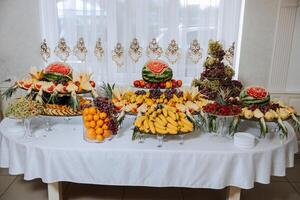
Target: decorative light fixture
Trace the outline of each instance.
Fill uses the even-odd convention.
[[[81,36],[77,42],[76,46],[74,46],[73,51],[74,54],[77,58],[79,60],[82,62],[85,62],[86,60],[87,49],[85,45],[84,39]]]
[[[124,48],[123,48],[121,43],[118,42],[116,45],[115,49],[112,52],[112,60],[116,63],[118,67],[122,67],[120,66],[124,65]]]
[[[156,39],[154,37],[151,42],[149,44],[147,50],[147,56],[151,59],[158,59],[161,55],[163,52],[162,48],[159,45]]]
[[[70,54],[71,50],[69,46],[68,47],[64,38],[61,38],[58,43],[58,44],[55,48],[54,52],[58,58],[60,58],[64,63],[67,60]]]
[[[47,44],[46,39],[44,39],[40,46],[40,55],[41,55],[43,60],[47,63],[49,56],[50,58],[51,51]]]
[[[141,46],[140,46],[137,38],[134,38],[131,43],[130,46],[129,50],[129,54],[134,63],[138,62],[139,58],[142,56],[142,52],[143,50]]]

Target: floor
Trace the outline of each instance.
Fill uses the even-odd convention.
[[[63,188],[64,200],[146,200],[220,200],[225,199],[226,190],[193,189],[179,188],[158,188],[136,187],[118,187],[104,186],[88,185],[69,183],[63,183]],[[295,163],[295,167],[287,170],[287,177],[272,177],[272,183],[267,185],[256,184],[255,188],[250,190],[243,190],[241,200],[300,200],[300,155],[296,155]],[[9,176],[6,169],[0,169],[0,200],[47,200],[47,185],[38,180],[29,181],[24,181],[22,176]]]

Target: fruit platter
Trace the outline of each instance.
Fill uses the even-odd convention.
[[[281,137],[287,137],[287,129],[283,121],[287,120],[292,119],[295,125],[295,129],[299,130],[300,126],[300,123],[297,116],[295,109],[291,106],[287,106],[281,101],[271,100],[269,92],[265,88],[258,86],[251,86],[244,89],[240,94],[240,98],[242,106],[243,106],[241,114],[241,118],[247,120],[258,121],[260,126],[261,135],[264,136],[269,132],[268,127],[266,122],[273,122],[277,123],[279,128],[281,131]]]
[[[161,60],[150,60],[150,61],[146,63],[143,67],[142,72],[142,79],[140,80],[136,80],[133,82],[133,86],[137,88],[150,89],[158,89],[175,88],[179,88],[182,86],[182,82],[183,81],[179,80],[172,79],[173,75],[172,69],[165,62]]]
[[[203,95],[195,88],[190,88],[185,90],[175,89],[167,89],[163,91],[156,89],[146,91],[144,90],[138,90],[134,91],[130,90],[126,90],[122,91],[116,88],[112,92],[113,96],[112,101],[118,110],[123,110],[127,113],[136,115],[140,112],[144,112],[151,107],[159,104],[163,104],[170,107],[174,108],[182,112],[188,111],[193,114],[200,112],[202,107],[211,101],[206,99],[204,95]]]
[[[50,64],[44,69],[40,70],[40,71],[33,67],[30,70],[29,76],[25,79],[16,81],[11,87],[6,90],[3,94],[7,98],[11,97],[14,92],[19,88],[27,91],[26,93],[26,97],[29,97],[38,102],[44,105],[44,110],[43,114],[51,116],[72,116],[81,115],[81,108],[84,104],[90,102],[79,95],[90,93],[96,98],[97,94],[94,88],[95,88],[95,82],[91,78],[92,74],[88,73],[79,73],[73,72],[71,66],[65,63],[59,62],[55,62]]]
[[[163,137],[169,135],[178,135],[182,137],[186,134],[191,133],[195,130],[194,129],[199,127],[199,125],[193,116],[188,112],[182,112],[173,107],[165,105],[160,104],[158,105],[154,105],[144,112],[140,113],[136,118],[134,122],[134,129],[132,139],[134,140],[137,138],[144,138],[140,135],[156,135],[159,141],[159,147],[162,147]]]

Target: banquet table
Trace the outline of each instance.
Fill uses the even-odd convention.
[[[220,189],[229,187],[227,199],[234,200],[240,199],[240,190],[253,188],[255,182],[270,184],[270,176],[285,176],[286,168],[294,166],[294,154],[298,151],[298,147],[295,133],[290,125],[286,123],[289,131],[288,138],[282,142],[275,132],[265,139],[259,139],[254,149],[241,149],[234,146],[233,140],[227,137],[216,136],[198,130],[191,134],[185,136],[184,144],[179,144],[179,136],[166,137],[162,147],[158,148],[156,138],[151,136],[146,138],[144,142],[132,141],[132,130],[133,118],[127,116],[118,134],[112,140],[101,143],[89,143],[83,140],[83,125],[80,117],[75,117],[71,119],[52,118],[52,131],[45,131],[45,119],[41,117],[32,120],[32,130],[35,136],[34,138],[24,138],[23,124],[16,120],[5,118],[0,124],[0,167],[9,168],[9,174],[15,175],[24,174],[24,180],[31,180],[40,177],[43,182],[48,184],[49,200],[58,200],[61,196],[60,183],[64,181],[87,184],[134,186],[203,188]],[[251,122],[241,122],[240,131],[244,131],[258,135],[259,131],[256,124]]]

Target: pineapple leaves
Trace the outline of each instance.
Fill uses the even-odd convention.
[[[5,96],[6,100],[12,97],[12,96],[16,91],[18,87],[17,83],[16,85],[15,83],[14,85],[10,87],[5,91],[1,94],[1,96]]]
[[[115,87],[115,83],[112,85],[111,85],[108,83],[103,82],[102,86],[101,87],[102,91],[103,89],[105,93],[105,96],[109,98],[110,99],[112,99],[113,95],[113,91]]]

